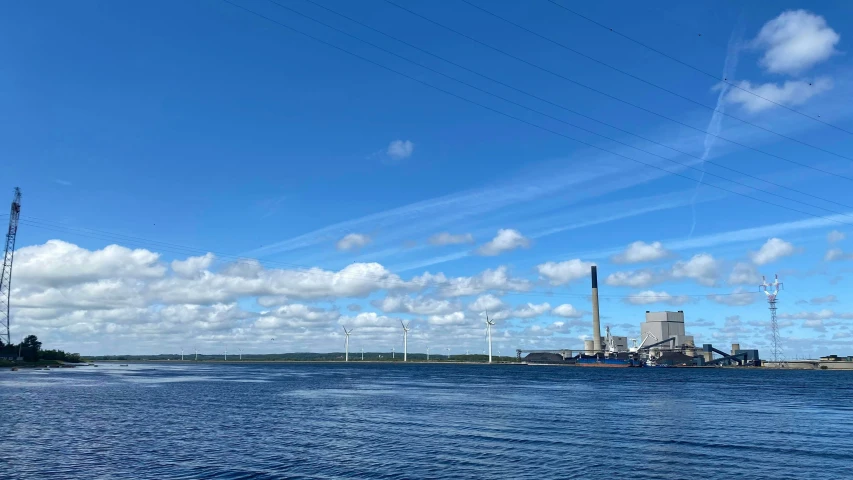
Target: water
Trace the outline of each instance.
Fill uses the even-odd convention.
[[[397,479],[439,478],[468,479],[637,478],[853,478],[853,372],[710,369],[594,369],[558,367],[451,365],[350,364],[222,365],[108,365],[48,371],[0,371],[0,400],[4,437],[0,467],[3,479],[227,479],[334,478]]]

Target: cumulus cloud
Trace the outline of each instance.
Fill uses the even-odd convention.
[[[795,250],[794,246],[790,243],[778,238],[771,238],[756,252],[750,252],[749,256],[755,265],[764,265],[794,254]]]
[[[536,267],[537,271],[541,276],[549,281],[551,285],[563,285],[584,278],[589,278],[591,266],[595,265],[594,263],[581,261],[580,259],[573,259],[562,262],[547,262]]]
[[[657,261],[671,255],[663,246],[661,242],[656,241],[650,244],[641,241],[637,241],[630,244],[625,251],[616,255],[611,259],[615,263],[640,263]]]
[[[432,315],[428,317],[428,323],[434,325],[461,325],[467,323],[467,320],[463,312],[453,312],[453,313],[442,315]]]
[[[519,318],[531,318],[539,316],[549,311],[551,308],[550,304],[546,302],[547,303],[538,304],[528,303],[524,305],[517,307],[513,312],[513,316]]]
[[[51,286],[60,286],[119,277],[124,278],[147,279],[163,277],[168,269],[159,262],[159,254],[143,249],[132,250],[118,245],[110,245],[100,250],[90,251],[60,240],[50,240],[43,245],[23,247],[16,251],[14,276],[16,281],[33,282]]]
[[[378,299],[371,302],[373,306],[379,309],[384,313],[406,313],[420,315],[438,315],[451,313],[460,310],[459,305],[446,300],[442,300],[425,297],[413,297],[402,295],[390,295],[382,299]]]
[[[255,327],[262,330],[275,330],[285,328],[296,328],[311,327],[321,324],[327,324],[336,320],[339,318],[339,313],[335,310],[326,310],[301,304],[291,304],[282,306],[272,311],[263,313],[254,324]]]
[[[477,251],[478,254],[486,256],[495,256],[500,254],[506,252],[520,248],[528,248],[531,242],[519,232],[513,229],[500,229],[495,237],[490,241],[480,247]]]
[[[753,265],[745,262],[737,262],[734,267],[728,278],[728,285],[758,285],[761,281],[761,277]]]
[[[479,296],[475,301],[469,304],[468,309],[475,312],[493,312],[504,309],[506,307],[502,300],[491,294]]]
[[[351,233],[340,239],[336,244],[336,248],[341,251],[349,251],[358,249],[365,246],[371,242],[370,236],[363,234]]]
[[[838,248],[830,248],[826,253],[824,257],[824,261],[831,261],[848,260],[853,259],[853,254],[845,253],[842,249]]]
[[[802,105],[814,96],[829,90],[834,86],[830,78],[818,78],[811,80],[788,80],[781,84],[769,83],[754,85],[745,80],[738,83],[739,89],[730,89],[725,97],[727,102],[741,105],[744,109],[751,113],[755,113],[775,107],[774,103],[792,106]]]
[[[704,286],[713,286],[717,283],[719,276],[719,262],[710,255],[705,253],[694,255],[688,262],[680,261],[674,264],[672,268],[672,277],[676,279],[691,279]]]
[[[473,235],[469,233],[461,234],[452,234],[447,232],[443,232],[432,236],[428,240],[430,244],[439,246],[461,244],[473,243],[474,239]]]
[[[834,230],[827,235],[827,239],[828,243],[836,243],[845,239],[846,235],[840,231]]]
[[[754,46],[765,50],[759,63],[771,73],[797,74],[829,58],[835,51],[835,46],[840,40],[840,35],[830,28],[823,17],[804,10],[788,10],[764,25],[753,42]]]
[[[795,313],[783,313],[779,314],[779,319],[802,320],[816,320],[839,319],[853,319],[853,313],[836,312],[830,309],[823,309],[818,311],[803,311]]]
[[[763,294],[755,291],[747,291],[742,289],[738,289],[730,294],[716,294],[708,295],[707,298],[713,302],[716,303],[729,306],[744,306],[752,304],[763,298]]]
[[[580,318],[583,316],[583,312],[580,311],[570,304],[561,304],[553,309],[552,312],[554,314],[566,318]]]
[[[395,160],[401,160],[409,157],[412,155],[414,148],[414,144],[408,140],[393,140],[387,148],[386,153],[389,157]]]
[[[177,275],[189,278],[193,277],[210,268],[214,260],[214,256],[212,253],[208,253],[202,256],[190,257],[185,260],[174,260],[171,264],[171,268]]]
[[[826,296],[813,298],[810,301],[811,304],[818,305],[823,304],[834,303],[838,302],[837,296],[831,294]]]
[[[690,301],[690,297],[685,295],[671,295],[665,291],[658,291],[646,290],[627,297],[623,300],[627,303],[635,305],[644,305],[656,303],[663,303],[675,306],[686,304]]]
[[[531,283],[525,279],[511,277],[506,266],[501,266],[495,269],[488,269],[475,276],[467,277],[457,277],[444,280],[440,279],[434,281],[440,284],[439,293],[446,297],[455,297],[473,295],[477,295],[490,290],[501,292],[510,291],[528,291],[531,287]],[[420,279],[413,279],[414,283]]]
[[[622,271],[611,274],[606,278],[605,283],[611,286],[620,286],[636,288],[645,288],[657,283],[661,283],[666,281],[666,274],[655,272],[651,270],[641,270],[639,271],[632,271],[626,272]]]

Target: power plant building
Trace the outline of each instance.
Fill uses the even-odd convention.
[[[641,334],[641,338],[645,339],[647,335],[651,335],[651,339],[657,339],[659,342],[675,336],[675,348],[685,345],[694,346],[694,341],[693,336],[689,336],[685,334],[684,311],[671,312],[673,311],[653,312],[646,311],[646,321],[640,324]]]

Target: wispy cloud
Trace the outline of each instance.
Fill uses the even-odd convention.
[[[726,105],[725,99],[730,87],[729,83],[721,83],[716,87],[719,91],[714,111],[710,119],[706,130],[710,133],[704,137],[700,166],[702,171],[695,189],[691,201],[692,221],[690,230],[687,237],[691,238],[695,230],[697,220],[696,215],[695,202],[705,177],[705,162],[708,158],[722,130],[722,123]],[[741,42],[739,30],[736,29],[730,37],[722,74],[724,78],[733,78],[736,70]]]
[[[72,182],[66,180],[60,179],[54,179],[54,182],[61,185],[66,186],[71,186],[72,184]]]

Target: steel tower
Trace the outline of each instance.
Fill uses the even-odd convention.
[[[5,341],[6,345],[11,344],[10,325],[10,312],[11,290],[12,270],[16,236],[21,208],[21,193],[20,188],[16,187],[14,191],[14,197],[11,204],[11,208],[8,231],[6,237],[5,250],[3,260],[2,272],[0,272],[0,327],[5,328]],[[0,330],[0,334],[4,333]]]
[[[771,336],[772,360],[776,366],[780,366],[782,361],[781,346],[781,342],[777,319],[777,309],[776,304],[778,294],[784,283],[778,281],[778,274],[772,284],[767,283],[765,277],[762,277],[762,283],[758,288],[766,293],[771,314]]]

